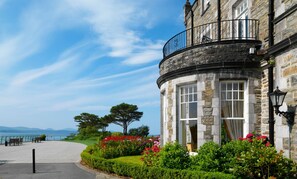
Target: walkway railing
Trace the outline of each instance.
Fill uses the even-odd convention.
[[[17,139],[22,138],[23,140],[23,142],[32,142],[32,139],[35,139],[36,137],[40,137],[40,135],[17,135],[13,136],[0,136],[0,145],[6,144],[5,143],[5,141],[9,141],[11,139]],[[64,139],[68,136],[63,135],[65,136],[59,135],[47,135],[46,137],[46,141],[59,141]]]
[[[219,23],[217,22],[209,23],[194,27],[193,29],[191,28],[179,33],[166,42],[163,48],[163,56],[164,58],[173,53],[180,50],[196,45],[219,41],[218,31]],[[259,21],[254,19],[234,19],[232,20],[224,20],[220,22],[221,29],[220,36],[220,41],[231,40],[259,40]]]

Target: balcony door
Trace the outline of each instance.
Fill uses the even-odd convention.
[[[250,38],[248,36],[248,1],[246,0],[241,0],[234,8],[234,13],[233,13],[235,16],[235,26],[236,24],[235,31],[235,35],[236,35],[238,39],[246,39]]]

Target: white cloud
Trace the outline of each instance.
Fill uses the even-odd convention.
[[[69,57],[66,59],[47,66],[36,69],[25,71],[18,74],[16,76],[12,81],[11,85],[14,86],[16,86],[23,85],[31,81],[49,74],[58,72],[59,71],[60,71],[66,67],[73,61],[77,59],[76,55],[72,57]]]

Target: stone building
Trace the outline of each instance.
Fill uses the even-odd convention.
[[[274,113],[273,107],[269,100],[268,94],[272,92],[277,86],[287,93],[284,103],[280,108],[281,112],[290,110],[295,112],[297,101],[297,0],[196,0],[192,4],[187,0],[184,5],[185,21],[185,31],[178,33],[165,44],[163,50],[163,58],[159,64],[160,76],[157,81],[161,95],[161,144],[172,141],[177,141],[192,150],[197,149],[207,141],[213,141],[220,144],[242,137],[249,133],[254,132],[258,134],[267,135],[278,150],[284,150],[286,155],[297,161],[297,128],[294,124],[290,132],[285,118]]]

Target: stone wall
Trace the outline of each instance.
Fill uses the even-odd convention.
[[[233,62],[241,62],[252,63],[256,64],[258,62],[252,62],[248,57],[249,48],[254,47],[260,43],[257,41],[244,41],[246,42],[238,41],[231,41],[233,42],[223,44],[223,43],[205,45],[195,48],[190,49],[184,52],[163,60],[160,65],[160,76],[170,72],[183,68],[193,66],[206,65],[222,63]]]
[[[275,71],[276,69],[275,78],[275,86],[279,86],[279,89],[287,92],[283,106],[279,109],[282,111],[287,111],[289,106],[295,111],[297,106],[297,45],[296,45],[291,47],[291,48],[275,57],[276,64]],[[284,149],[286,152],[287,156],[289,156],[289,151],[290,149],[288,144],[289,136],[289,132],[286,120],[284,117],[275,116],[276,122],[275,131],[276,139],[276,146],[279,150]],[[297,127],[296,123],[293,127],[291,134],[291,157],[297,162]],[[296,111],[295,112],[295,124],[297,120]]]

